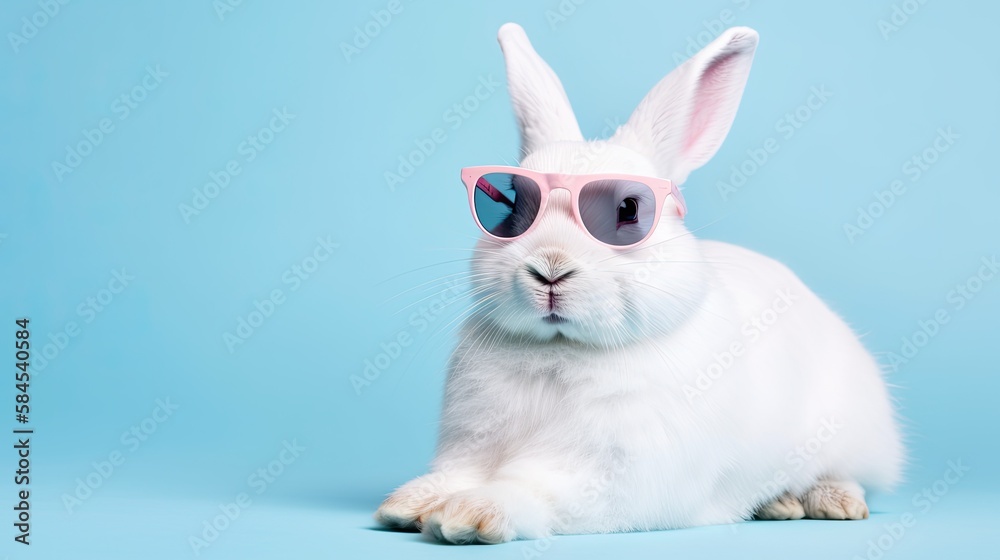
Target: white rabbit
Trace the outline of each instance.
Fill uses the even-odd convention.
[[[781,263],[730,244],[694,239],[668,201],[653,236],[638,247],[622,251],[596,242],[574,220],[567,191],[554,190],[534,230],[506,243],[485,237],[478,243],[473,268],[478,300],[450,362],[438,449],[430,473],[401,486],[380,506],[375,518],[384,526],[421,530],[451,543],[495,543],[558,534],[624,532],[731,523],[748,519],[867,519],[864,487],[890,488],[899,478],[904,455],[893,407],[879,367],[848,326]],[[679,184],[714,155],[731,127],[750,69],[759,35],[750,28],[731,28],[657,84],[610,139],[585,142],[558,77],[535,52],[519,25],[505,24],[498,36],[506,60],[509,91],[520,127],[524,168],[547,173],[622,173],[668,178]],[[544,320],[552,293],[558,297],[559,322]]]

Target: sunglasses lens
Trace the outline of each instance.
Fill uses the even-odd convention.
[[[474,193],[474,209],[480,224],[492,235],[504,238],[513,238],[522,234],[532,225],[537,215],[541,197],[539,185],[533,180],[525,176],[507,173],[489,173],[478,178]]]
[[[651,230],[656,213],[656,198],[650,186],[640,182],[624,180],[601,180],[586,184],[580,192],[580,213],[585,227],[597,239],[610,245],[621,246],[631,245],[643,240]]]

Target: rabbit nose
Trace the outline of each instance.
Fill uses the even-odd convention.
[[[577,272],[574,270],[569,270],[558,275],[554,275],[551,273],[546,274],[538,270],[531,265],[526,265],[526,269],[533,278],[543,285],[554,285],[570,277]]]
[[[529,276],[544,286],[551,286],[568,279],[578,272],[572,260],[564,253],[560,251],[543,251],[526,259],[524,267]]]

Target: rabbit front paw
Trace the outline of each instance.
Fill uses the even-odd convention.
[[[423,525],[425,533],[429,533],[439,540],[455,544],[487,543],[493,544],[511,541],[516,537],[509,515],[501,505],[483,496],[479,496],[474,492],[463,492],[449,498],[426,516]]]
[[[420,529],[420,519],[443,502],[451,490],[451,486],[441,473],[432,473],[414,479],[400,487],[389,496],[381,505],[375,513],[375,520],[383,526],[394,529],[413,530]]]
[[[451,495],[420,519],[423,531],[441,541],[456,544],[470,544],[474,543],[495,544],[518,539],[541,538],[549,533],[546,505],[532,491],[509,484],[495,484],[467,490]]]
[[[864,491],[860,485],[852,481],[823,480],[819,482],[805,494],[802,500],[806,517],[813,519],[854,520],[869,519],[869,511],[864,498]]]

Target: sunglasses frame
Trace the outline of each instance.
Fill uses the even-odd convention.
[[[659,221],[663,204],[667,196],[673,195],[679,217],[683,218],[687,212],[686,204],[676,184],[671,180],[652,177],[617,173],[582,174],[543,173],[519,167],[507,166],[474,166],[462,168],[461,173],[462,181],[468,192],[470,209],[477,224],[482,231],[491,238],[506,241],[514,240],[530,233],[537,225],[546,207],[549,193],[554,190],[563,189],[571,193],[574,218],[579,226],[594,240],[611,248],[620,249],[633,247],[646,241],[654,232]],[[594,181],[621,180],[641,183],[649,187],[655,198],[655,212],[652,225],[644,237],[634,243],[626,245],[616,245],[607,243],[595,237],[586,226],[580,213],[580,194],[584,186]],[[539,186],[540,198],[538,211],[531,225],[521,234],[511,237],[503,237],[492,234],[480,221],[475,204],[475,195],[477,190],[482,190],[493,199],[502,202],[496,199],[494,194],[477,185],[480,178],[491,173],[504,173],[524,176],[532,180]],[[503,195],[494,189],[494,193],[502,197]]]

